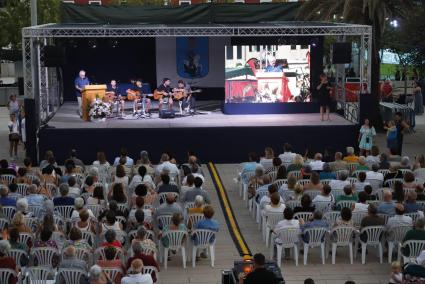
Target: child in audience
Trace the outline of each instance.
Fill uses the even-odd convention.
[[[395,125],[394,121],[389,121],[387,125],[383,128],[387,130],[387,148],[389,149],[393,149],[397,148],[397,129]]]
[[[402,279],[403,279],[401,271],[401,267],[400,262],[396,261],[391,263],[391,271],[389,283],[391,284],[402,283]]]

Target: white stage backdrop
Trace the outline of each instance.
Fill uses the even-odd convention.
[[[224,58],[225,54],[225,46],[230,44],[230,38],[225,38],[222,37],[218,38],[209,38],[209,69],[208,73],[205,77],[193,79],[193,85],[204,87],[216,87],[223,88],[225,80],[224,76],[225,66],[225,62]],[[173,83],[172,82],[173,87],[180,78],[188,82],[192,80],[179,77],[178,75],[176,61],[176,38],[156,38],[156,62],[157,84],[158,85],[162,83],[162,78],[167,77],[171,79]]]

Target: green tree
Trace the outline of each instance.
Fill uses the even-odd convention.
[[[0,10],[0,47],[6,47],[10,46],[13,50],[21,50],[21,43],[22,35],[21,31],[23,27],[30,26],[30,21],[31,17],[30,12],[30,0],[24,0],[20,1],[14,0],[6,0],[4,8]],[[39,24],[59,22],[59,12],[60,0],[38,0],[38,22]]]
[[[302,6],[297,17],[304,20],[327,20],[325,21],[340,20],[346,22],[371,25],[373,30],[372,61],[372,79],[371,90],[375,100],[376,113],[378,113],[379,99],[380,60],[379,52],[382,45],[382,35],[385,30],[387,20],[395,18],[406,18],[414,4],[414,0],[335,0],[331,1],[325,0],[311,0],[305,2]],[[372,118],[375,125],[381,125],[378,117]]]

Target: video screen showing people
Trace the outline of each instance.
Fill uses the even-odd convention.
[[[225,97],[226,103],[276,103],[307,102],[311,102],[310,87],[310,45],[254,45],[250,46],[240,45],[225,46]]]

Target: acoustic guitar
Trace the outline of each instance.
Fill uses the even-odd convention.
[[[174,92],[174,98],[177,100],[179,100],[188,96],[194,93],[201,93],[202,91],[203,90],[199,89],[187,92],[187,91],[183,89],[179,89],[175,91]]]
[[[175,95],[172,92],[168,93],[164,91],[161,91],[155,90],[153,94],[153,98],[156,100],[160,100],[165,96],[169,96],[171,97]]]
[[[129,89],[128,91],[127,89],[127,100],[132,101],[136,100],[141,98],[141,93],[138,91]]]

